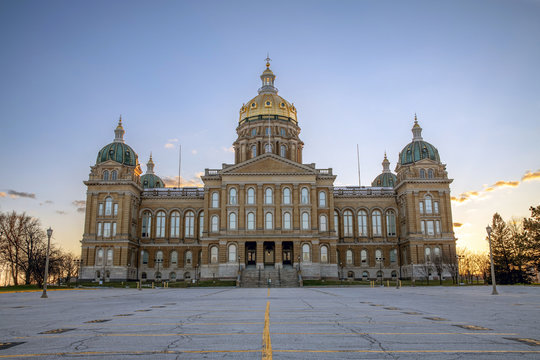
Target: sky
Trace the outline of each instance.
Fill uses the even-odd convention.
[[[44,228],[53,227],[53,243],[79,254],[84,222],[85,181],[101,147],[111,142],[120,113],[123,119],[126,141],[137,153],[143,169],[152,152],[156,173],[166,180],[178,175],[178,145],[182,146],[182,181],[184,185],[200,183],[199,175],[207,168],[221,168],[221,163],[234,163],[231,146],[235,139],[240,107],[256,95],[268,52],[280,94],[297,107],[305,163],[316,163],[318,168],[333,168],[337,186],[358,184],[356,146],[360,145],[361,185],[368,185],[381,171],[385,150],[394,170],[400,150],[411,141],[413,120],[416,112],[425,140],[436,146],[451,179],[452,207],[458,245],[476,251],[486,250],[485,227],[497,211],[506,219],[530,216],[529,207],[540,205],[540,0],[440,1],[46,1],[5,0],[0,2],[0,211],[25,212],[40,219]]]

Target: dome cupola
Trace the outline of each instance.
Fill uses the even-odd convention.
[[[122,125],[122,119],[120,115],[118,124],[115,130],[115,138],[113,142],[105,146],[99,151],[96,162],[96,165],[104,162],[110,160],[117,162],[124,165],[133,166],[139,166],[138,157],[134,150],[124,142],[123,135],[124,137],[125,132]]]
[[[417,117],[415,113],[415,119],[414,124],[412,129],[413,137],[412,142],[405,146],[399,154],[399,162],[401,165],[405,165],[417,162],[423,159],[430,159],[439,163],[440,163],[440,159],[438,151],[434,146],[427,142],[423,140],[421,133],[422,133],[422,129],[418,123]]]
[[[163,188],[164,184],[160,177],[154,174],[154,167],[155,165],[152,159],[152,155],[150,153],[150,157],[149,160],[147,164],[147,170],[145,174],[141,176],[140,180],[142,185],[144,189]]]
[[[397,176],[391,172],[390,167],[390,163],[385,152],[383,161],[382,163],[383,169],[382,173],[375,178],[370,186],[377,187],[394,187],[397,182]]]

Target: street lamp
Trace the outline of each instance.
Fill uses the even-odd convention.
[[[159,275],[159,280],[161,280],[160,268],[159,265],[163,262],[163,258],[155,258],[155,262],[157,263],[157,271],[156,275]],[[154,276],[156,280],[158,280],[157,277],[158,276]]]
[[[383,279],[382,266],[382,262],[384,259],[384,257],[379,257],[375,259],[379,262],[380,266],[380,270],[379,272],[381,276],[381,281],[380,279],[381,288],[383,285]]]
[[[43,292],[41,296],[41,298],[48,298],[47,293],[47,283],[48,275],[49,259],[50,241],[53,231],[51,227],[46,231],[47,233],[48,240],[46,256],[45,272],[44,277]]]
[[[238,273],[240,273],[241,269],[240,258],[240,254],[238,257]]]
[[[493,289],[492,291],[492,295],[498,295],[497,289],[496,288],[496,284],[494,266],[492,251],[491,239],[491,235],[492,229],[489,225],[486,228],[486,229],[488,236],[489,247],[490,253],[491,273],[492,285]]]

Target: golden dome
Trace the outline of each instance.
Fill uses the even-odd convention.
[[[258,119],[259,115],[276,115],[285,120],[289,120],[297,124],[297,114],[296,109],[293,104],[290,103],[277,94],[278,93],[278,89],[274,87],[275,76],[269,67],[269,63],[267,62],[265,71],[261,74],[262,86],[258,91],[259,94],[245,104],[243,104],[240,110],[239,122],[242,123],[246,121]]]

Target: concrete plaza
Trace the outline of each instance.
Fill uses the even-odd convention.
[[[540,287],[499,287],[500,296],[491,296],[491,287],[439,287],[391,288],[333,287],[252,289],[222,288],[156,289],[101,289],[49,291],[49,299],[41,299],[39,292],[15,293],[0,293],[0,358],[35,358],[46,359],[67,358],[126,359],[191,359],[214,358],[243,359],[487,359],[540,359]]]

